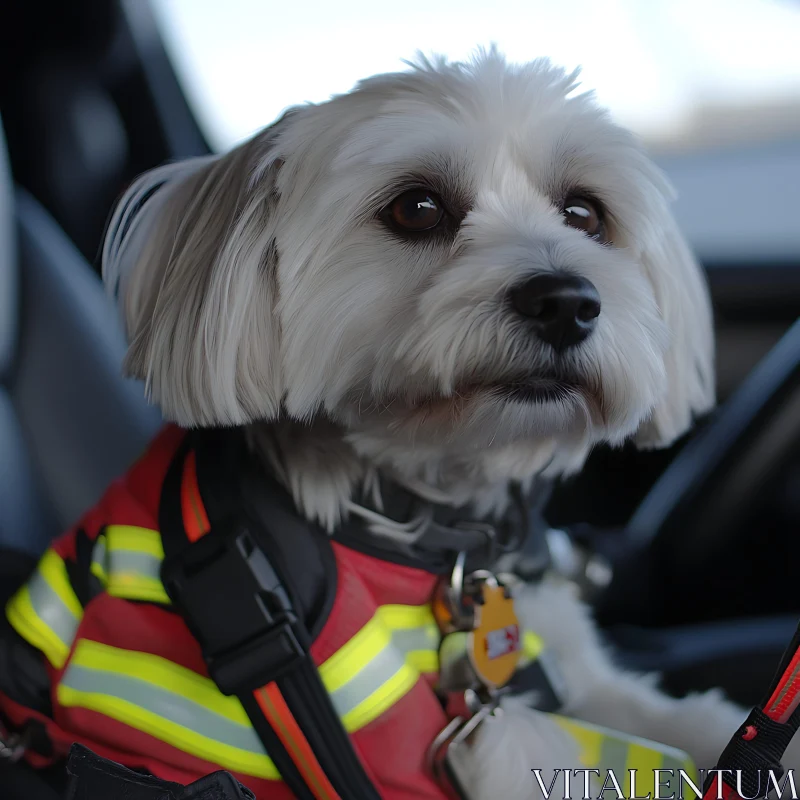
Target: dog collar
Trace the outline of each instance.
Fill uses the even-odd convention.
[[[408,530],[410,521],[423,520],[413,536],[381,535],[368,520],[351,512],[330,536],[346,547],[383,560],[440,575],[449,575],[460,552],[465,552],[467,569],[495,568],[500,558],[505,565],[511,560],[524,565],[525,580],[536,580],[550,567],[550,554],[547,542],[548,527],[542,513],[551,493],[552,483],[538,478],[531,492],[524,493],[519,486],[512,486],[511,501],[503,514],[496,518],[479,517],[467,506],[454,507],[424,499],[396,481],[381,474],[379,481],[381,508],[360,506],[370,516],[381,519],[391,526]],[[242,483],[247,485],[247,496],[264,504],[264,513],[269,516],[270,506],[278,505],[294,518],[294,524],[315,528],[316,524],[301,516],[289,494],[252,454],[246,444],[242,427],[221,430],[195,430],[190,435],[191,440],[214,453],[214,458],[203,459],[202,472],[206,505],[225,509],[237,506]]]
[[[427,519],[418,536],[410,541],[376,534],[365,520],[351,513],[333,534],[333,538],[346,546],[384,560],[425,570],[437,574],[448,574],[460,552],[465,552],[468,569],[493,566],[502,556],[511,553],[525,554],[527,578],[541,577],[551,563],[546,537],[547,526],[541,514],[551,493],[551,484],[543,480],[537,480],[533,491],[526,494],[516,484],[511,491],[511,502],[500,518],[478,517],[466,506],[454,507],[425,500],[398,483],[381,476],[380,492],[383,503],[380,515],[403,526],[416,519]]]

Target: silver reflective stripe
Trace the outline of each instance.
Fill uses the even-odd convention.
[[[426,627],[402,629],[396,629],[391,631],[392,642],[399,651],[405,654],[416,651],[435,651],[438,649],[439,639],[438,629],[434,626],[426,626]]]
[[[36,571],[27,585],[32,607],[35,613],[39,618],[58,638],[68,651],[74,639],[80,621],[65,604],[40,572]]]
[[[188,699],[149,682],[111,672],[87,668],[71,663],[60,685],[82,692],[119,698],[162,718],[173,722],[208,738],[257,755],[265,755],[265,750],[253,728],[248,725],[240,725],[195,703]]]
[[[160,569],[164,558],[143,550],[133,549],[129,547],[121,546],[113,540],[118,540],[120,536],[113,536],[113,531],[109,530],[109,534],[113,539],[110,548],[105,535],[98,537],[94,547],[92,563],[98,565],[106,572],[108,578],[113,573],[133,573],[146,578],[160,579]],[[147,543],[147,539],[143,539],[143,543]]]
[[[105,534],[98,538],[94,548],[91,571],[103,584],[109,594],[119,598],[166,604],[170,602],[161,583],[160,574],[163,557],[160,536],[157,531],[129,526],[109,526]]]
[[[160,580],[160,571],[162,560],[151,554],[122,549],[113,549],[110,554],[108,561],[109,580],[116,573],[134,573],[141,577],[147,577]]]
[[[396,674],[400,670],[405,667],[405,656],[390,642],[380,650],[374,657],[359,670],[353,674],[347,682],[330,693],[331,700],[339,716],[343,718],[346,714],[354,709]]]

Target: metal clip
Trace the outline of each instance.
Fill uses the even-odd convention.
[[[466,552],[462,550],[458,555],[452,572],[449,584],[441,588],[444,611],[439,616],[438,621],[444,634],[456,631],[470,631],[474,626],[474,604],[466,587],[468,580],[465,574]]]
[[[482,588],[484,584],[494,587],[505,585],[494,573],[486,569],[476,570],[468,574],[464,573],[467,555],[465,551],[461,551],[458,555],[452,572],[449,584],[443,588],[443,601],[451,619],[447,620],[438,619],[445,633],[456,631],[468,631],[474,629],[475,619],[475,604],[481,602]],[[506,597],[511,597],[510,588],[505,591]]]
[[[438,735],[429,749],[428,758],[428,765],[435,779],[445,792],[450,800],[471,800],[465,768],[470,756],[469,750],[481,724],[498,711],[498,699],[495,698],[488,703],[481,703],[477,695],[469,690],[465,693],[465,701],[468,709],[475,711],[469,718],[455,717]]]

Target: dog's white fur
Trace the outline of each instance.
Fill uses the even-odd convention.
[[[458,504],[471,499],[479,513],[503,512],[510,482],[578,470],[593,444],[635,438],[643,447],[669,444],[713,403],[713,343],[708,295],[700,272],[669,211],[670,187],[629,133],[613,124],[589,94],[575,95],[576,77],[540,61],[513,67],[492,50],[463,65],[422,59],[408,72],[374,77],[327,103],[296,108],[234,152],[157,170],[173,179],[131,234],[129,265],[106,257],[106,279],[114,288],[121,280],[121,302],[130,344],[126,370],[145,382],[166,416],[185,426],[248,424],[252,443],[286,484],[302,512],[332,530],[376,470]],[[621,673],[602,647],[590,617],[566,587],[548,582],[525,589],[518,603],[524,623],[540,633],[560,657],[568,688],[568,714],[686,749],[702,767],[710,768],[744,714],[715,693],[675,701],[660,693],[653,680]],[[579,767],[571,744],[547,717],[524,708],[514,708],[484,728],[472,761],[475,798],[534,796],[530,767]],[[586,342],[561,356],[532,336],[506,303],[507,290],[527,277],[557,269],[585,276],[597,287],[603,304],[596,331]],[[386,229],[376,214],[404,189],[421,183],[464,214],[453,237],[407,242]],[[590,192],[606,208],[613,245],[604,246],[564,224],[559,205],[568,191]],[[556,401],[517,403],[496,388],[553,373],[568,377],[573,388]]]

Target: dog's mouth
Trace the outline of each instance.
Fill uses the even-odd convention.
[[[492,415],[501,413],[503,407],[520,409],[525,416],[542,414],[541,423],[546,425],[548,419],[561,426],[575,413],[582,418],[587,414],[598,424],[603,424],[606,416],[601,388],[588,381],[562,375],[540,374],[533,376],[490,377],[460,381],[451,392],[429,392],[410,395],[395,395],[394,400],[381,402],[378,413],[389,414],[393,426],[432,424],[454,426],[464,419],[481,419],[483,424],[491,425]],[[472,417],[473,412],[489,411],[490,416]],[[516,418],[512,409],[510,419]]]
[[[586,389],[576,382],[549,377],[544,377],[484,387],[494,396],[502,399],[526,404],[563,402],[578,393],[584,393]]]
[[[420,397],[410,404],[415,410],[447,405],[456,407],[463,406],[480,395],[487,398],[527,405],[563,403],[580,396],[591,396],[596,394],[583,383],[576,380],[552,375],[542,375],[511,379],[506,381],[466,381],[460,384],[452,394]]]

